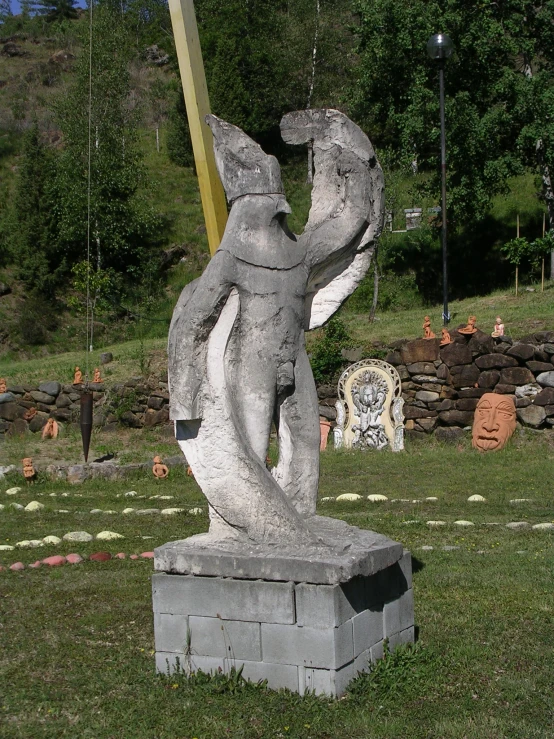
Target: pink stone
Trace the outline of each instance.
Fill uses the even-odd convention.
[[[130,557],[130,559],[134,560],[138,559],[138,555],[135,554],[131,554]]]
[[[83,558],[77,553],[71,553],[66,556],[66,558],[67,562],[71,564],[77,564],[83,561]]]
[[[28,565],[29,568],[39,568],[41,565],[41,563],[38,559],[36,562]]]
[[[9,569],[13,571],[20,571],[24,569],[25,567],[23,563],[21,562],[17,562],[11,565],[10,565]]]
[[[44,559],[41,563],[51,566],[58,566],[66,564],[66,557],[59,555],[54,555]]]
[[[94,553],[89,556],[89,560],[94,561],[102,562],[107,561],[112,559],[112,555],[110,553],[106,552],[97,552],[95,553]]]
[[[126,558],[126,554],[121,552],[114,555],[119,559],[124,559]]]
[[[152,551],[150,552],[144,552],[139,555],[143,558],[147,558],[151,559],[154,558],[154,552]]]

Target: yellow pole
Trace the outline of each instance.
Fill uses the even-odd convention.
[[[213,137],[210,129],[203,119],[210,113],[209,99],[195,14],[193,0],[169,0],[169,6],[191,138],[210,251],[213,256],[221,241],[227,220],[227,210],[224,190],[217,172],[213,150]]]

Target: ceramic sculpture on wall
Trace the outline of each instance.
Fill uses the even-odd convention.
[[[390,446],[392,451],[401,451],[404,447],[404,421],[402,409],[404,401],[401,395],[401,382],[399,374],[393,366],[381,360],[363,360],[348,368],[341,376],[338,386],[337,417],[337,424],[334,430],[335,448],[380,449]]]
[[[486,393],[480,399],[475,411],[472,433],[472,446],[481,451],[494,451],[502,449],[512,436],[516,426],[516,410],[514,400],[512,396],[495,393]]]

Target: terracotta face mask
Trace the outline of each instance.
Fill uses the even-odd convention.
[[[473,447],[482,451],[498,450],[503,448],[514,432],[516,424],[516,414],[515,405],[512,397],[493,393],[487,393],[481,397],[475,411],[472,439]]]

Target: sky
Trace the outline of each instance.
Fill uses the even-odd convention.
[[[20,4],[18,0],[9,0],[11,1],[11,5],[12,13],[15,15],[20,13]],[[83,0],[77,0],[76,2],[76,6],[79,7],[85,7],[87,3]]]

